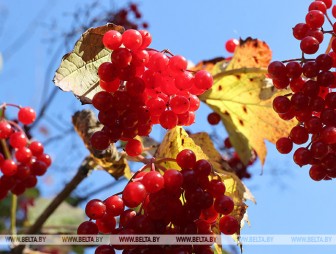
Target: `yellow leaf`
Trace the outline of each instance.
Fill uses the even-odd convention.
[[[64,91],[71,91],[84,103],[90,102],[94,94],[100,90],[98,85],[99,79],[97,73],[98,67],[102,63],[110,60],[111,51],[105,48],[102,42],[103,35],[110,30],[116,30],[120,32],[124,31],[123,27],[112,24],[109,24],[95,28],[91,28],[84,32],[81,37],[76,43],[72,52],[69,53],[64,56],[60,65],[56,72],[53,80],[56,85]]]
[[[214,84],[212,88],[201,96],[200,99],[210,106],[213,110],[221,115],[221,119],[229,134],[230,140],[244,164],[248,164],[252,154],[252,150],[255,150],[262,164],[264,164],[267,151],[265,143],[265,140],[275,143],[278,138],[288,135],[290,130],[296,123],[296,121],[282,121],[272,109],[272,100],[278,95],[286,93],[286,91],[277,91],[266,76],[266,68],[271,59],[271,52],[267,44],[258,40],[250,38],[242,42],[237,48],[232,59],[225,69],[220,72],[215,67],[216,72],[214,76]],[[215,65],[223,64],[220,62]]]

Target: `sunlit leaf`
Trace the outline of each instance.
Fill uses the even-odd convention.
[[[104,48],[102,41],[103,34],[110,30],[116,30],[120,32],[124,30],[121,26],[117,26],[113,24],[107,24],[107,25],[89,29],[83,33],[80,39],[76,43],[73,51],[64,56],[60,65],[55,74],[54,79],[54,84],[64,91],[72,91],[84,104],[90,101],[95,93],[100,90],[98,83],[99,79],[97,73],[98,67],[102,63],[110,60],[111,51]]]
[[[265,141],[267,140],[273,143],[279,138],[288,135],[290,129],[297,123],[294,121],[282,121],[272,109],[272,102],[275,96],[286,93],[286,91],[277,91],[266,76],[266,68],[271,59],[271,51],[265,42],[250,38],[245,41],[241,41],[240,46],[238,46],[231,61],[227,66],[227,62],[218,62],[213,69],[214,79],[214,84],[212,88],[201,96],[200,98],[215,111],[221,115],[221,119],[227,130],[231,141],[243,163],[247,164],[252,156],[252,150],[255,150],[262,164],[264,164],[267,151]],[[219,66],[226,65],[221,70]]]

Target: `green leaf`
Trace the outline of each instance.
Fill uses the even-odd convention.
[[[264,164],[267,152],[265,140],[275,143],[280,137],[287,136],[292,127],[298,123],[294,120],[290,121],[284,121],[275,113],[272,107],[272,102],[275,97],[288,92],[284,91],[278,92],[273,86],[271,82],[266,76],[266,69],[271,59],[271,52],[266,43],[255,39],[248,38],[246,41],[242,41],[236,50],[232,59],[228,65],[226,60],[217,63],[211,70],[214,77],[214,86],[199,98],[208,105],[221,116],[222,121],[228,132],[230,140],[242,161],[247,165],[252,155],[252,150],[255,150],[262,164]]]
[[[42,229],[42,233],[75,233],[77,228],[79,224],[85,220],[85,214],[83,210],[79,208],[73,207],[65,202],[63,202],[48,219],[44,225]],[[35,200],[34,206],[29,207],[27,216],[28,226],[33,224],[40,215],[43,210],[48,206],[52,199],[39,198]]]
[[[102,42],[103,35],[110,30],[116,30],[120,32],[124,31],[123,27],[112,24],[107,24],[107,25],[89,29],[83,33],[81,37],[76,43],[73,51],[64,56],[60,65],[56,72],[53,80],[56,86],[57,86],[64,91],[71,91],[80,99],[83,104],[90,102],[94,94],[101,90],[100,89],[98,84],[99,80],[97,73],[98,67],[102,63],[110,60],[111,51],[105,48]]]

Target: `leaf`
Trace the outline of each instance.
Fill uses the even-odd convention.
[[[64,56],[60,65],[56,72],[53,80],[56,86],[57,86],[64,91],[71,91],[80,99],[82,103],[87,103],[92,99],[93,95],[99,91],[100,89],[98,85],[99,79],[97,73],[98,68],[100,64],[109,60],[110,58],[111,51],[105,48],[102,42],[102,38],[105,33],[110,30],[116,30],[122,33],[124,31],[123,27],[109,23],[109,24],[95,28],[91,28],[84,32],[81,37],[76,43],[72,52],[69,53]]]
[[[68,233],[75,233],[77,228],[79,224],[85,220],[85,214],[83,210],[79,208],[73,207],[65,202],[63,202],[48,219],[43,226],[42,231],[44,233],[59,233],[63,232]],[[40,215],[40,214],[48,205],[52,201],[49,199],[39,198],[34,201],[34,206],[29,207],[27,216],[28,224],[32,225]]]
[[[285,121],[279,118],[272,108],[272,100],[278,95],[288,93],[285,91],[278,92],[272,85],[269,79],[265,77],[267,67],[271,59],[271,52],[266,43],[255,39],[248,38],[247,40],[241,41],[235,52],[233,58],[223,71],[219,68],[224,62],[220,62],[216,63],[217,68],[213,68],[212,74],[214,74],[214,86],[208,91],[199,97],[216,112],[220,114],[222,121],[228,132],[230,140],[244,164],[248,164],[252,154],[252,150],[255,150],[263,166],[267,152],[265,140],[275,143],[280,137],[287,136],[290,130],[296,123],[296,121]]]
[[[242,221],[246,212],[247,206],[245,202],[247,198],[254,202],[255,200],[251,193],[236,175],[232,171],[214,146],[209,135],[205,132],[194,134],[189,136],[182,127],[177,127],[167,132],[155,155],[156,160],[167,158],[176,158],[177,153],[185,149],[191,149],[196,155],[197,160],[204,159],[210,161],[217,176],[225,183],[226,189],[225,194],[231,197],[235,204],[234,211],[230,214],[233,216],[240,222]],[[176,162],[167,161],[161,164],[166,168],[180,169]],[[217,227],[214,231],[220,232]]]

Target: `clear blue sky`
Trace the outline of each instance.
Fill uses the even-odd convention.
[[[273,51],[273,58],[281,60],[300,57],[299,43],[291,35],[291,29],[295,24],[304,20],[310,0],[295,1],[291,0],[274,1],[260,0],[190,1],[173,0],[149,1],[138,1],[145,19],[150,25],[150,31],[153,36],[153,47],[160,49],[170,49],[173,53],[182,54],[194,62],[214,57],[227,55],[223,47],[225,40],[234,37],[243,39],[249,36],[266,41]],[[269,145],[269,152],[264,169],[264,175],[260,176],[261,168],[259,164],[250,169],[254,177],[246,183],[257,199],[257,205],[250,203],[248,211],[252,227],[245,227],[242,232],[246,234],[335,234],[336,223],[334,219],[336,204],[335,198],[336,194],[334,181],[322,182],[313,182],[308,175],[308,169],[295,166],[290,156],[279,155],[275,150],[273,145]],[[23,47],[5,52],[10,58],[4,60],[4,67],[0,75],[0,102],[6,101],[26,105],[39,106],[39,101],[43,97],[42,90],[46,68],[53,54],[50,49],[58,44],[46,43],[44,39],[52,37],[67,29],[71,24],[66,13],[72,12],[85,1],[18,0],[12,1],[0,1],[0,52],[4,52],[33,19],[46,3],[50,3],[50,7],[44,10],[37,21],[38,26],[36,30],[32,27],[29,32],[34,33],[32,37],[22,38]],[[81,156],[85,155],[85,150],[78,151],[77,160],[68,160],[66,153],[74,149],[68,145],[73,138],[80,145],[79,140],[71,136],[57,147],[47,147],[56,160],[56,166],[50,171],[57,174],[56,178],[45,178],[45,182],[54,183],[44,190],[45,195],[52,195],[59,187],[74,171],[70,169],[78,165]],[[336,247],[310,246],[244,246],[245,253],[250,254],[270,253],[274,254],[319,253],[331,253]],[[48,112],[48,116],[55,119],[66,128],[72,111],[81,106],[70,94],[63,93],[58,95],[52,110]],[[106,182],[104,172],[93,172],[92,180]],[[196,124],[193,131],[213,131],[207,124]],[[203,123],[202,115],[211,111],[204,107],[197,117]],[[59,28],[46,28],[54,20]],[[56,134],[57,130],[49,122],[44,122]],[[90,185],[90,179],[82,184],[82,189]],[[104,199],[108,194],[101,193],[96,197]],[[67,166],[60,163],[67,157]],[[100,1],[108,5],[110,1]],[[60,59],[57,59],[54,68],[56,67]],[[111,189],[110,194],[116,191]]]

